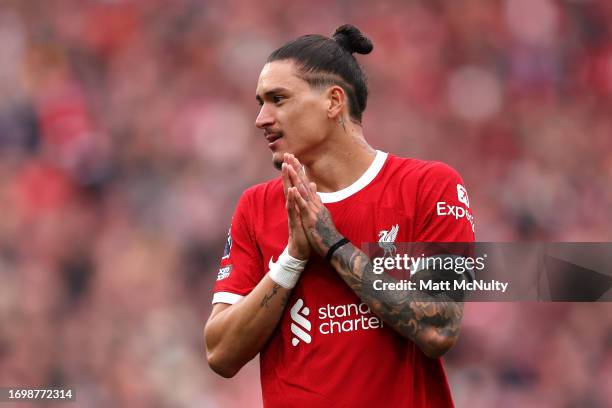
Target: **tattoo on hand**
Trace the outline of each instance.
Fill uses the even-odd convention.
[[[342,237],[335,228],[329,212],[324,206],[321,212],[318,216],[315,225],[315,230],[319,236],[325,248],[329,248],[336,242],[342,238]]]

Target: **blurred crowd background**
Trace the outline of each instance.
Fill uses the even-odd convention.
[[[258,110],[254,95],[257,77],[268,54],[287,40],[309,32],[330,35],[337,26],[350,21],[374,41],[374,53],[358,57],[368,74],[371,96],[364,117],[364,133],[374,147],[399,155],[447,162],[461,173],[469,190],[479,241],[612,241],[612,2],[605,0],[326,1],[314,0],[97,0],[7,0],[0,2],[0,386],[70,385],[77,389],[78,406],[183,407],[258,407],[261,403],[257,362],[250,363],[234,380],[224,380],[212,373],[206,363],[201,331],[210,310],[211,292],[234,206],[244,188],[276,176],[265,140],[253,124]],[[445,359],[457,407],[612,407],[612,304],[568,304],[467,304],[461,340]]]

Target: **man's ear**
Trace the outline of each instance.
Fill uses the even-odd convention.
[[[340,117],[346,103],[346,95],[342,87],[334,85],[327,89],[329,105],[328,110],[328,117],[335,120]]]

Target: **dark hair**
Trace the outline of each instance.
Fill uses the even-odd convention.
[[[331,38],[314,34],[302,36],[285,44],[273,52],[268,58],[267,62],[282,60],[293,60],[297,65],[300,77],[314,87],[328,86],[334,84],[342,87],[349,100],[349,112],[351,117],[360,122],[362,114],[366,107],[368,92],[365,74],[356,60],[352,53],[367,54],[373,50],[372,42],[362,34],[360,30],[353,25],[347,24],[337,28]]]

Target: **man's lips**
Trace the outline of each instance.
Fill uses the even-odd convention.
[[[282,133],[268,133],[264,135],[266,139],[269,143],[270,144],[274,142],[282,137]]]

